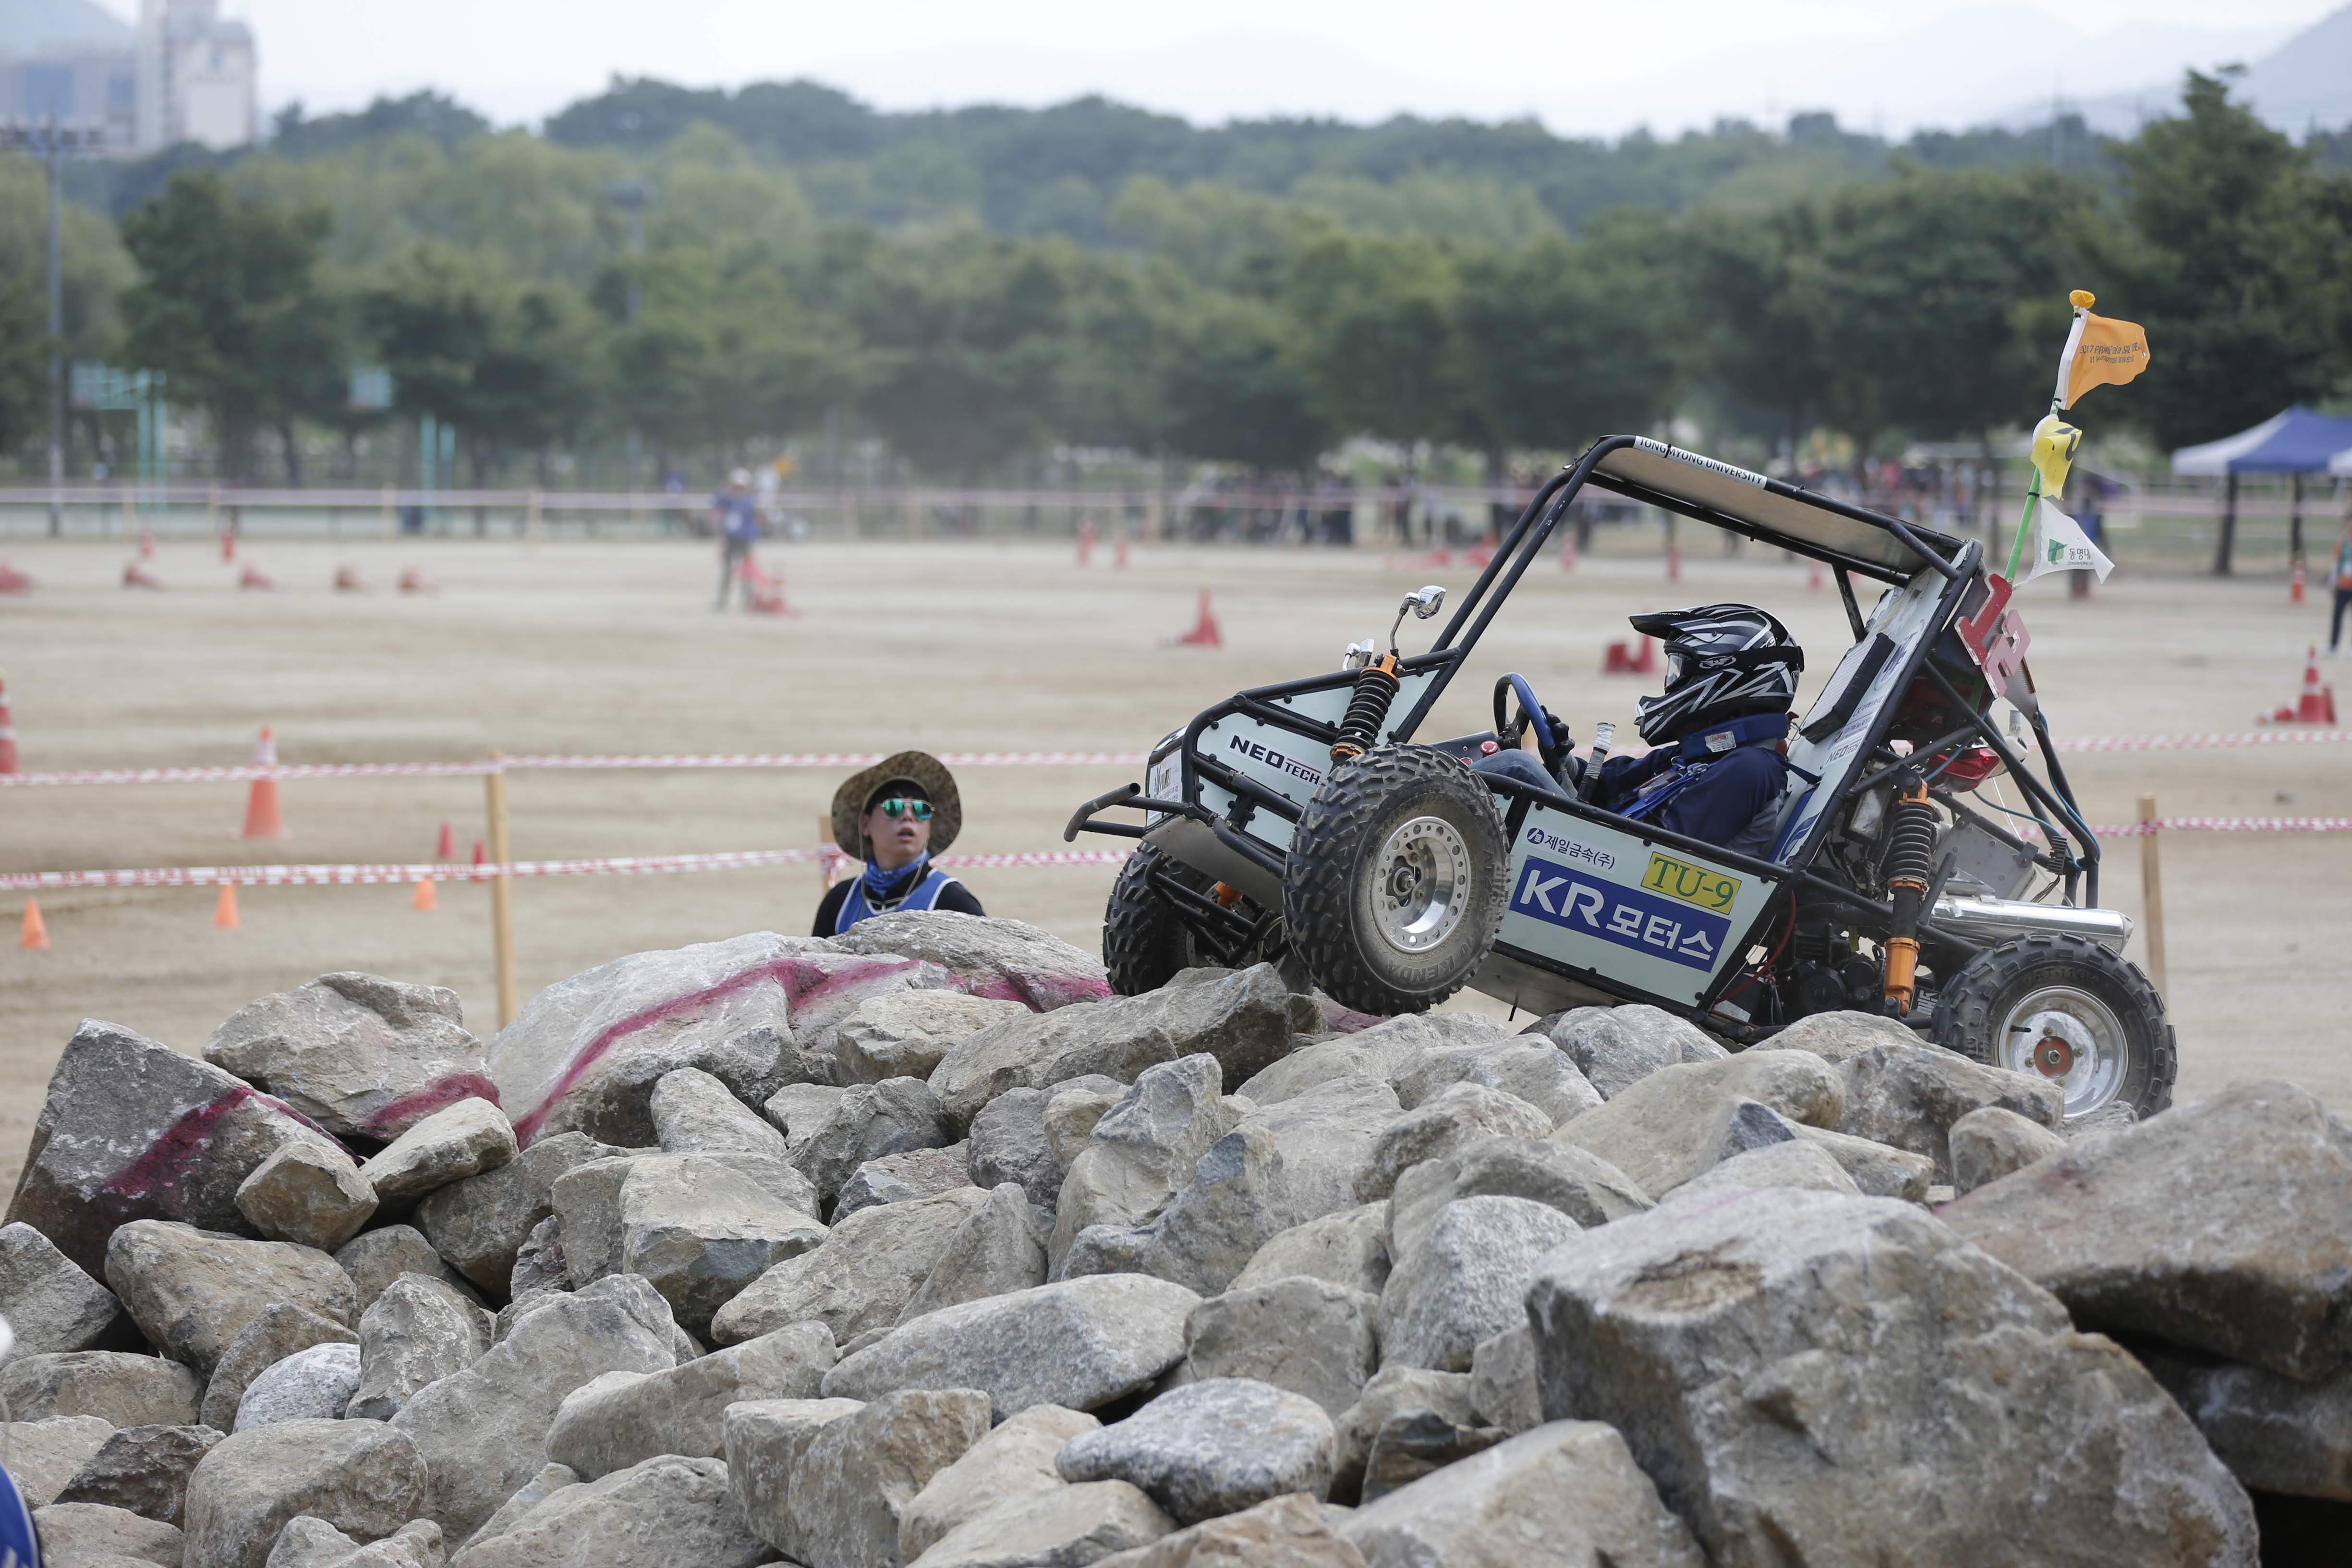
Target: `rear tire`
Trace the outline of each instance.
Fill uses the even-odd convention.
[[[1492,794],[1462,762],[1427,747],[1384,747],[1335,766],[1308,804],[1293,835],[1286,865],[1284,910],[1290,944],[1314,983],[1344,1006],[1378,1016],[1423,1011],[1466,984],[1493,948],[1507,896],[1508,847]]]
[[[2143,1120],[2169,1107],[2178,1067],[2177,1041],[2159,994],[2137,967],[2086,938],[2063,935],[2033,935],[2011,939],[1979,952],[1939,987],[1934,1031],[1938,1042],[1990,1065],[2041,1075],[2057,1081],[2066,1094],[2066,1119],[2077,1120],[2113,1103],[2126,1104]]]
[[[1251,931],[1262,921],[1263,910],[1244,899],[1232,908],[1234,949],[1223,952],[1202,939],[1155,884],[1171,880],[1204,900],[1213,900],[1217,879],[1166,855],[1155,846],[1140,843],[1121,868],[1107,906],[1103,930],[1103,957],[1114,994],[1133,995],[1159,989],[1184,969],[1203,966],[1249,967],[1280,950],[1280,926]]]

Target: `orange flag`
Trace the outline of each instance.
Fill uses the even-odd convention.
[[[2099,384],[2121,384],[2130,382],[2149,366],[2151,356],[2144,329],[2137,323],[2099,316],[2081,308],[2061,363],[2057,384],[2058,407],[2066,409],[2086,390]],[[2076,291],[2075,304],[2084,308],[2092,301],[2087,292]]]

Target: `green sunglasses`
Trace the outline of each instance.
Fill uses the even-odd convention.
[[[910,815],[918,821],[928,821],[932,817],[934,807],[929,800],[891,797],[879,802],[877,808],[888,818],[894,820]]]

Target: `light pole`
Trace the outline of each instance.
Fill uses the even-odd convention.
[[[49,402],[48,470],[49,476],[48,531],[52,537],[62,532],[63,468],[64,376],[60,205],[61,159],[68,151],[87,153],[102,146],[106,137],[102,127],[61,127],[53,114],[43,122],[0,125],[0,147],[41,154],[46,161],[47,205],[47,314]]]

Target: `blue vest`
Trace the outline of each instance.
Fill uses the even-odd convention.
[[[877,914],[900,910],[928,910],[933,908],[942,891],[957,879],[933,867],[900,899],[885,909],[877,909],[867,900],[863,875],[853,883],[837,916],[835,934],[838,935],[857,922]]]

